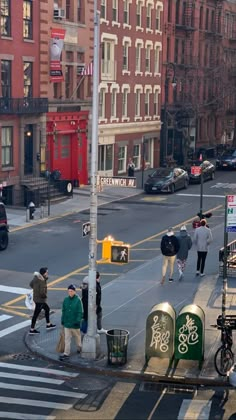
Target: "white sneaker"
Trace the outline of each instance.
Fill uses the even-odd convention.
[[[107,330],[106,330],[102,328],[102,329],[99,330],[98,328],[97,333],[99,334],[106,334],[107,332]]]
[[[199,271],[196,271],[196,276],[197,276],[201,273]]]
[[[203,273],[200,274],[201,278],[202,277],[206,275]]]

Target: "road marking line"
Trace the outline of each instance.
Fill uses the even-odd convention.
[[[0,362],[0,368],[5,368],[21,370],[26,371],[30,371],[44,373],[62,376],[72,377],[76,377],[79,375],[76,373],[70,372],[61,370],[44,368],[38,367],[34,367],[26,365],[15,364],[11,363]]]
[[[201,419],[208,420],[210,416],[210,413],[212,401],[204,400],[190,400],[184,399],[182,402],[177,419],[180,420],[190,420]]]
[[[4,321],[11,318],[13,317],[9,315],[1,315],[0,318],[0,322]]]
[[[8,412],[0,411],[0,418],[8,419],[27,420],[54,420],[57,418],[54,416],[49,416],[30,414],[26,413],[12,412]]]
[[[4,397],[0,397],[0,403],[5,404],[13,404],[30,406],[44,408],[50,408],[64,410],[68,410],[72,408],[74,406],[71,404],[66,404],[58,403],[47,401],[29,399],[17,398]]]
[[[203,199],[204,197],[209,198],[225,198],[225,195],[211,195],[203,194]],[[194,197],[200,197],[200,194],[193,194],[181,193],[176,194],[179,196]]]
[[[157,251],[161,249],[159,248],[132,248],[129,250],[134,251]]]
[[[31,315],[20,312],[16,311],[13,309],[15,307],[10,308],[7,306],[8,307],[3,306],[6,304],[2,305],[2,307],[0,307],[0,310],[5,311],[3,312],[11,313],[11,314],[20,316],[26,318],[30,318],[30,316]]]
[[[20,380],[36,382],[49,383],[47,384],[62,385],[64,382],[64,380],[54,379],[43,377],[36,376],[30,375],[31,376],[28,375],[16,374],[5,372],[0,371],[0,377],[3,378],[15,379]]]
[[[12,326],[7,328],[0,331],[0,338],[1,338],[15,331],[17,331],[30,325],[31,324],[31,320],[27,320],[16,324]]]
[[[82,399],[86,398],[89,394],[73,392],[55,389],[42,387],[29,386],[13,384],[8,383],[0,382],[0,388],[2,389],[17,390],[27,392],[39,393],[43,394],[52,395],[57,395],[59,396],[73,398],[78,399]]]
[[[30,293],[31,289],[22,288],[16,287],[12,287],[8,286],[0,285],[0,291],[10,293],[18,294],[22,295],[26,295],[26,294]]]

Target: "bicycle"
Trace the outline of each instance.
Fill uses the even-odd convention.
[[[228,373],[234,364],[234,354],[232,351],[233,340],[232,337],[232,327],[229,322],[225,321],[225,325],[220,324],[220,320],[216,325],[211,325],[211,326],[216,328],[221,331],[221,342],[222,344],[217,350],[214,357],[214,365],[217,372],[220,376],[227,376]]]

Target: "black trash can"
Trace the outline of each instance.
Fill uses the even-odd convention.
[[[119,366],[123,365],[127,363],[127,352],[129,336],[129,332],[127,330],[115,329],[111,329],[113,330],[108,330],[106,334],[107,339],[108,357],[108,364],[111,365],[119,365]]]

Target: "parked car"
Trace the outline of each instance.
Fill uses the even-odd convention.
[[[200,183],[201,181],[201,174],[192,174],[191,171],[191,167],[194,166],[201,167],[201,168],[203,172],[203,182],[209,180],[213,180],[215,177],[215,165],[209,161],[207,160],[203,161],[196,160],[191,163],[191,166],[188,167],[189,181],[189,183]]]
[[[6,210],[4,205],[1,201],[0,204],[0,251],[4,250],[7,248],[8,244],[8,228]]]
[[[221,155],[217,157],[216,162],[216,168],[221,169],[236,169],[236,149],[227,149],[229,150],[225,150]]]
[[[146,193],[151,193],[166,192],[173,193],[177,190],[183,188],[187,188],[188,186],[189,180],[187,171],[180,168],[157,168],[148,178],[144,185],[144,189]]]

